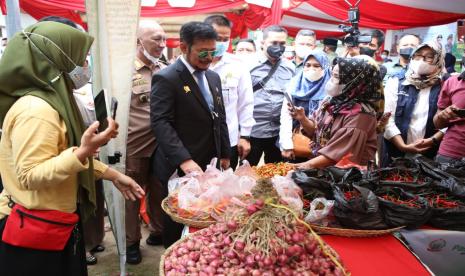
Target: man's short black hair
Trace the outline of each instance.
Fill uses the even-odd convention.
[[[314,31],[312,30],[306,29],[302,29],[297,33],[296,37],[301,36],[307,36],[316,37],[316,35]]]
[[[270,32],[283,32],[287,34],[288,33],[286,29],[284,27],[277,25],[273,25],[266,27],[263,31],[263,39],[266,40]]]
[[[419,41],[419,44],[423,43],[422,42],[422,40],[420,36],[416,34],[412,33],[403,33],[399,39],[397,43],[398,45],[400,41],[400,40],[405,37],[408,36],[412,36],[416,37]]]
[[[244,42],[252,44],[254,48],[254,50],[256,50],[256,46],[254,40],[252,39],[246,38],[248,39],[242,39],[238,40],[237,44],[236,45],[240,43],[240,42]]]
[[[383,32],[381,30],[375,29],[367,33],[362,34],[362,36],[368,36],[368,35],[372,37],[372,39],[375,38],[377,39],[377,48],[379,49],[383,44],[385,40],[385,36]]]
[[[58,16],[48,16],[40,19],[39,22],[49,21],[61,23],[65,24],[74,28],[78,29],[78,27],[76,23],[71,20],[70,19]]]
[[[195,40],[217,40],[218,36],[216,32],[212,26],[208,24],[201,22],[193,21],[183,24],[180,30],[180,41],[185,43],[189,48],[193,45]]]
[[[222,15],[212,15],[205,18],[204,23],[211,25],[213,25],[214,24],[218,26],[222,26],[230,28],[232,27],[232,25],[229,19]]]
[[[387,49],[383,50],[382,52],[387,54],[388,56],[390,52],[388,51],[390,50],[385,50]]]

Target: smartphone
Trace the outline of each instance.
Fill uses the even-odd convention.
[[[451,110],[458,116],[464,118],[465,116],[465,109],[455,109],[455,108]]]
[[[116,116],[117,106],[118,108],[118,102],[116,98],[114,97],[112,97],[111,100],[111,105],[110,110],[112,119],[115,120]]]
[[[289,104],[291,105],[292,109],[296,108],[295,107],[292,100],[291,96],[286,92],[284,92],[284,95]]]

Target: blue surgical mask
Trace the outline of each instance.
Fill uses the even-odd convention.
[[[223,56],[224,54],[227,50],[229,46],[230,40],[223,42],[216,42],[216,56]]]

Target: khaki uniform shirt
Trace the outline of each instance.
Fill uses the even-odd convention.
[[[158,64],[149,66],[145,64],[136,57],[133,77],[132,82],[132,88],[130,105],[128,129],[127,150],[127,156],[134,158],[150,157],[154,151],[156,143],[155,138],[150,126],[150,103],[151,83],[152,75],[166,66],[158,62]]]

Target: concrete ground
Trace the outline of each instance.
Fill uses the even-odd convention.
[[[105,251],[95,254],[98,260],[97,265],[88,266],[88,271],[90,276],[120,276],[119,258],[114,237],[109,227],[106,227],[105,237],[102,245],[106,247]],[[137,265],[126,265],[126,270],[130,276],[158,276],[160,257],[164,251],[163,246],[150,246],[145,243],[145,240],[148,236],[149,232],[146,226],[142,226],[142,233],[143,237],[141,243],[142,262]]]

